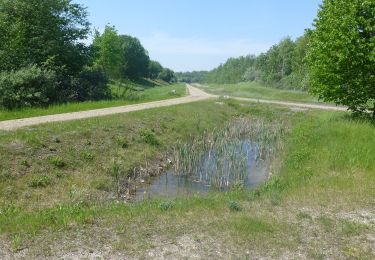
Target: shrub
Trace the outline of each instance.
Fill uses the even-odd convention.
[[[33,178],[30,183],[29,186],[35,188],[41,188],[46,187],[51,184],[51,178],[49,176],[45,175],[41,175]]]
[[[81,154],[82,159],[83,159],[87,161],[93,161],[95,157],[93,153],[92,155],[92,153],[87,151],[85,151],[81,152]]]
[[[49,70],[42,69],[33,64],[15,71],[0,72],[0,106],[9,109],[13,109],[25,107],[42,106],[48,105],[51,101],[51,96],[54,91],[55,73]]]
[[[62,168],[66,165],[62,158],[58,156],[51,156],[49,159],[49,161],[50,163],[58,168]]]
[[[110,97],[110,90],[108,84],[108,80],[104,73],[101,69],[93,67],[86,67],[79,75],[78,79],[75,79],[73,85],[75,86],[76,96],[77,101],[95,100],[93,101],[104,99]]]
[[[172,209],[174,207],[174,203],[170,201],[164,201],[165,202],[161,202],[159,205],[159,209],[162,209],[160,210],[166,211]]]
[[[153,132],[147,129],[142,129],[144,130],[141,130],[140,134],[143,139],[144,142],[150,145],[156,146],[160,145],[160,141],[158,140]]]
[[[235,201],[229,201],[228,204],[229,209],[232,211],[240,211],[241,209],[241,207],[239,203]]]
[[[117,144],[124,149],[128,148],[129,146],[129,142],[126,137],[120,136],[116,136],[115,139]]]

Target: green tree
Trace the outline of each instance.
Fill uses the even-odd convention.
[[[132,79],[136,79],[147,76],[150,59],[148,53],[137,38],[126,35],[122,35],[120,36],[122,43],[122,52],[123,62],[121,70],[122,76],[128,78]]]
[[[87,19],[87,13],[85,8],[78,4],[74,4],[69,0],[51,0],[47,1],[39,0],[0,0],[0,71],[9,70],[15,70],[33,64],[41,66],[47,62],[51,67],[64,67],[65,72],[71,75],[77,75],[87,62],[88,56],[88,49],[81,41],[86,39],[89,32],[89,23]]]
[[[161,72],[163,71],[163,67],[162,66],[159,62],[155,61],[151,61],[149,62],[148,71],[149,77],[152,79],[156,79]]]
[[[95,32],[95,36],[92,44],[94,53],[94,64],[101,67],[105,71],[106,75],[112,79],[119,79],[121,76],[121,67],[123,63],[123,48],[122,46],[123,42],[116,30],[115,27],[107,25],[103,33],[101,34],[97,31]]]
[[[372,109],[375,120],[375,2],[372,0],[343,0],[339,1],[329,0],[324,0],[315,23],[315,29],[311,33],[308,56],[308,63],[309,63],[312,92],[326,101],[332,101],[338,104],[347,105],[351,111],[362,112],[368,109]]]
[[[175,76],[173,71],[167,68],[166,68],[159,74],[158,78],[167,82],[173,82],[175,80]]]

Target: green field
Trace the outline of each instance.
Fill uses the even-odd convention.
[[[28,108],[17,110],[0,110],[0,121],[48,115],[65,113],[97,109],[120,106],[133,104],[153,101],[181,97],[186,95],[186,87],[182,84],[174,84],[168,85],[165,83],[161,86],[146,87],[143,85],[134,83],[130,87],[134,90],[130,93],[126,93],[124,96],[120,96],[123,92],[123,88],[116,84],[112,84],[111,87],[112,94],[119,94],[119,97],[111,100],[93,101],[89,101],[78,103],[71,103],[56,105],[52,105],[47,108]],[[175,89],[175,93],[171,92]]]
[[[223,102],[209,101],[80,121],[49,124],[11,132],[0,132],[0,245],[18,256],[39,257],[61,257],[67,252],[77,252],[78,256],[84,256],[79,252],[91,252],[110,257],[125,255],[133,257],[169,256],[173,258],[191,258],[196,254],[203,258],[240,258],[244,257],[325,259],[329,258],[370,259],[375,258],[373,244],[375,228],[375,159],[375,129],[372,123],[352,119],[347,113],[312,111],[296,112],[286,108],[227,100]],[[272,125],[276,122],[284,122],[287,127],[282,147],[273,162],[274,171],[270,180],[256,190],[236,189],[223,193],[212,192],[206,197],[183,197],[167,200],[157,199],[134,204],[117,203],[115,194],[116,180],[112,173],[114,161],[119,164],[122,173],[126,175],[139,165],[159,165],[168,155],[168,151],[178,140],[188,142],[195,136],[214,129],[219,129],[234,118],[244,118]],[[144,131],[149,133],[145,139]]]
[[[256,82],[243,82],[245,83],[231,84],[215,84],[203,85],[202,89],[213,94],[225,96],[225,95],[237,97],[264,99],[286,101],[302,102],[311,103],[320,103],[316,98],[312,96],[308,93],[303,91],[293,90],[285,90],[268,87]]]

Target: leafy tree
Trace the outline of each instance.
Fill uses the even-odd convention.
[[[152,79],[156,79],[161,72],[163,71],[163,67],[162,66],[159,62],[155,61],[150,61],[148,67],[148,76]]]
[[[183,72],[175,73],[176,77],[179,82],[193,83],[202,82],[203,80],[206,76],[208,72],[206,71],[194,71],[192,72]]]
[[[90,88],[82,86],[76,82],[82,83],[87,82],[89,72],[85,68],[90,62],[90,48],[82,42],[87,38],[90,29],[86,9],[79,4],[75,4],[70,0],[0,0],[0,51],[1,91],[2,95],[1,106],[9,108],[17,108],[25,106],[40,106],[58,102],[81,100],[93,97],[92,90],[107,92],[106,82],[92,80]]]
[[[315,29],[311,33],[308,56],[308,63],[309,63],[312,92],[326,101],[332,101],[338,104],[346,105],[353,111],[358,112],[362,112],[368,109],[372,109],[375,120],[375,2],[372,0],[343,0],[339,1],[329,0],[324,0],[315,23]]]
[[[148,53],[137,38],[126,35],[122,35],[120,36],[122,43],[122,52],[123,62],[121,70],[122,76],[132,79],[136,79],[147,76],[150,59]]]
[[[169,69],[165,68],[159,75],[158,78],[167,82],[173,82],[175,80],[175,76],[173,71]]]
[[[121,67],[123,63],[123,42],[116,30],[115,27],[107,25],[102,35],[96,30],[92,46],[93,46],[95,65],[102,67],[107,76],[113,79],[119,79],[121,76]]]
[[[77,4],[73,4],[71,0],[51,0],[47,1],[37,0],[0,0],[0,71],[9,70],[16,70],[31,64],[35,64],[40,66],[47,61],[54,66],[64,66],[66,72],[70,75],[77,75],[87,62],[88,56],[88,49],[81,41],[86,39],[89,31],[89,23],[87,19],[87,13],[85,8]]]

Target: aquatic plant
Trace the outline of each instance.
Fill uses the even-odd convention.
[[[272,157],[280,147],[281,143],[281,137],[285,131],[286,127],[282,122],[273,122],[269,123],[259,119],[254,120],[241,118],[233,121],[228,124],[222,129],[193,138],[190,143],[177,143],[173,149],[174,165],[174,170],[176,174],[189,176],[194,181],[200,182],[216,188],[228,188],[245,184],[248,177],[249,168],[257,166],[258,164],[268,165]],[[257,165],[250,165],[255,161]]]

